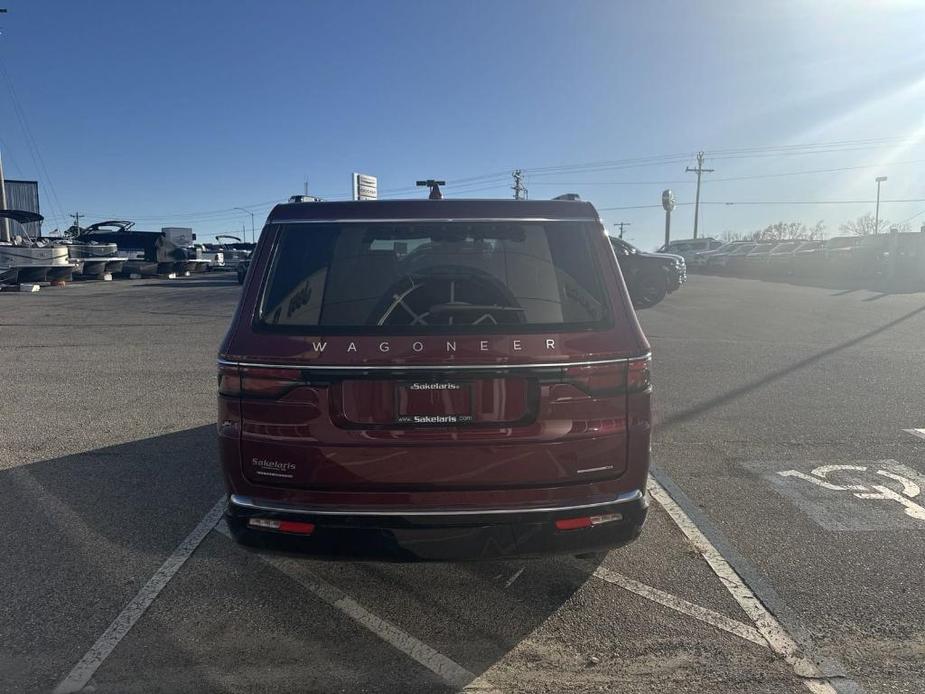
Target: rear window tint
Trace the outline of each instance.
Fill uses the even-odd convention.
[[[599,271],[591,251],[589,233],[601,234],[597,225],[572,222],[360,222],[282,225],[263,292],[258,322],[269,328],[379,333],[444,331],[509,332],[523,328],[576,329],[599,326],[609,319]]]

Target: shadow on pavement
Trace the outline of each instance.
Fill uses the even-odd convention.
[[[7,491],[0,521],[4,558],[0,568],[4,604],[0,626],[0,680],[7,691],[50,691],[73,667],[223,494],[213,424],[34,463],[0,472],[0,485]],[[261,553],[236,546],[213,532],[100,670],[102,679],[143,690],[171,685],[161,680],[170,668],[176,684],[199,691],[225,690],[238,661],[217,655],[216,649],[250,658],[256,667],[310,667],[314,652],[342,657],[335,671],[357,666],[357,648],[367,654],[363,661],[389,663],[398,675],[422,678],[419,682],[389,681],[384,671],[377,691],[439,691],[449,686],[261,559]],[[586,582],[603,554],[584,569],[556,560],[530,562],[531,571],[511,588],[507,583],[523,563],[491,562],[476,564],[413,564],[340,563],[295,559],[296,568],[318,575],[396,625],[438,649],[476,675],[490,667],[556,612]],[[253,641],[245,621],[236,616],[228,627],[229,606],[263,620],[275,638]],[[119,651],[132,654],[137,647],[154,653],[150,672],[140,660],[117,668]],[[356,634],[354,643],[333,641],[339,630]],[[336,690],[343,683],[319,682],[321,691]],[[189,631],[199,629],[197,641],[189,639]],[[142,636],[155,629],[155,640]]]
[[[5,691],[49,691],[70,669],[222,494],[213,425],[209,425],[39,462],[0,471],[0,487],[5,491],[0,523],[4,560],[0,565],[0,583],[3,587],[3,607],[0,619],[0,680]],[[48,436],[55,436],[54,425],[48,425]]]
[[[657,428],[666,429],[686,422],[705,412],[719,407],[803,368],[810,366],[838,352],[849,348],[890,329],[925,312],[925,306],[921,306],[883,325],[844,342],[816,353],[804,359],[770,373],[763,377],[680,411],[657,421]]]
[[[187,288],[222,287],[236,286],[238,283],[235,275],[230,274],[228,278],[223,280],[217,279],[181,278],[172,280],[168,280],[135,285],[138,288],[143,288],[166,287],[172,288],[183,287]]]

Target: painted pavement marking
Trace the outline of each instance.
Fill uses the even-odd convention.
[[[703,557],[735,600],[752,621],[771,649],[785,660],[809,690],[815,694],[836,694],[836,690],[814,662],[805,656],[796,642],[713,544],[670,495],[653,477],[649,479],[649,493],[662,506],[682,532]]]

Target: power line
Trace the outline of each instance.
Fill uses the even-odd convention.
[[[850,140],[777,146],[752,147],[717,150],[704,150],[711,160],[755,158],[774,156],[793,156],[857,151],[880,148],[885,146],[906,143],[916,146],[924,145],[911,137]],[[530,168],[523,170],[533,177],[582,172],[601,171],[659,165],[682,162],[690,158],[691,154],[686,153],[677,154],[565,165]]]
[[[729,182],[793,176],[835,173],[847,171],[875,168],[883,168],[884,164],[877,163],[826,169],[807,170],[753,175],[711,178],[711,182]],[[564,185],[667,185],[694,184],[692,180],[664,180],[624,181],[556,181],[534,182],[533,185],[543,186]],[[888,166],[896,166],[923,163],[925,159],[890,162]]]
[[[690,158],[690,153],[669,154],[576,164],[557,165],[518,170],[523,174],[530,174],[533,185],[653,185],[691,183],[682,181],[546,182],[537,182],[534,178],[550,176],[665,165],[684,162]],[[879,138],[863,140],[849,140],[819,143],[712,150],[709,158],[742,158],[754,156],[771,156],[793,154],[811,154],[874,148],[908,140],[905,138]],[[445,188],[457,195],[506,188],[511,172],[507,170],[449,180]],[[235,219],[234,206],[212,210],[151,215],[121,215],[123,217],[147,222],[167,220],[214,223]],[[711,179],[716,182],[833,172],[871,167],[875,164],[824,170]],[[417,194],[418,188],[411,186],[380,190],[381,195],[388,197]],[[267,209],[285,198],[239,206],[249,210]],[[333,200],[350,199],[350,195],[337,193],[333,195],[320,194],[321,198]],[[604,209],[643,209],[660,205],[639,205]],[[918,163],[923,159],[893,164]],[[58,218],[65,219],[65,215],[58,209]],[[761,203],[737,203],[742,204],[765,204]],[[120,215],[109,215],[112,219]]]
[[[726,206],[745,205],[857,205],[863,204],[867,205],[874,204],[876,200],[766,200],[764,201],[701,201],[699,205],[722,205]],[[599,207],[597,211],[612,211],[656,208],[661,209],[661,204],[649,204],[644,205],[609,207]],[[904,199],[881,200],[881,203],[910,203],[925,202],[925,198]],[[693,205],[695,202],[679,202],[675,204],[681,206]]]
[[[16,93],[14,84],[3,62],[0,60],[0,70],[3,74],[7,83],[14,111],[18,119],[38,173],[43,173],[47,188],[50,192],[59,218],[64,216],[64,210],[40,152],[36,141],[29,127],[27,118]]]
[[[923,214],[925,214],[925,209],[924,209],[897,223],[899,224],[903,224],[910,221]]]
[[[840,146],[880,145],[896,144],[911,141],[915,138],[899,137],[869,138],[853,140],[846,140],[810,143],[799,143],[788,145],[770,145],[754,147],[744,147],[724,149],[714,149],[708,151],[712,154],[721,154],[794,150],[802,150],[816,148],[826,148]]]

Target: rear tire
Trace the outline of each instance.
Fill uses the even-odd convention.
[[[659,273],[648,272],[640,275],[634,284],[634,289],[631,295],[635,309],[646,309],[654,306],[664,299],[668,292],[667,285],[667,280],[663,273]]]

